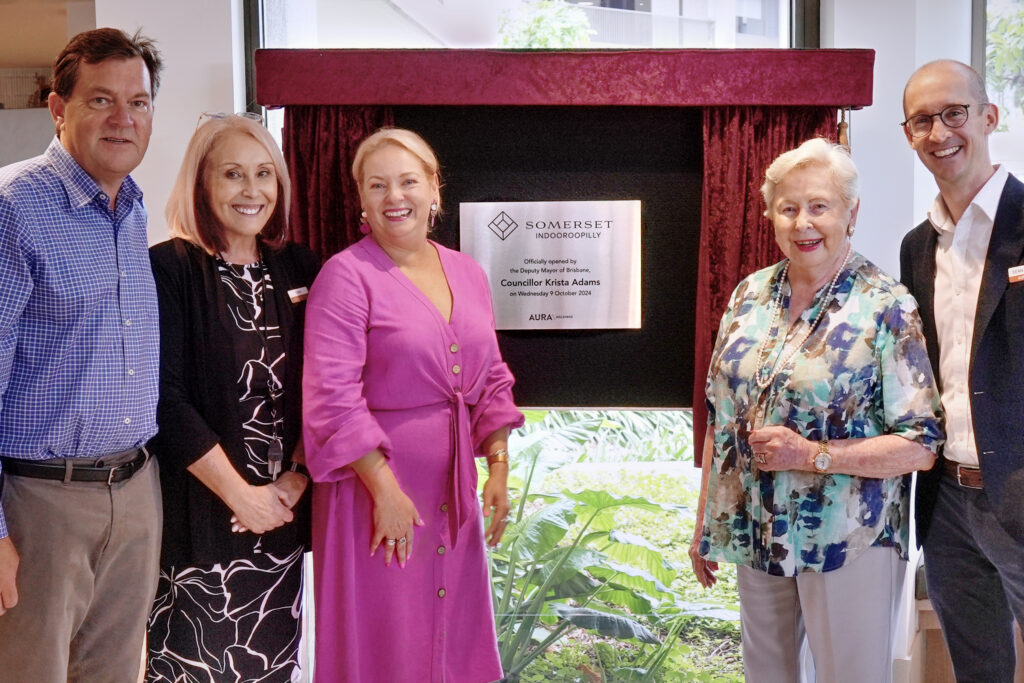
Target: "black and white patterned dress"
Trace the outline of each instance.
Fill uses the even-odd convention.
[[[301,633],[302,545],[287,554],[262,552],[262,537],[250,534],[253,543],[247,556],[209,566],[162,567],[157,593],[149,624],[149,658],[145,680],[155,682],[193,683],[290,682],[300,680],[298,649]],[[237,378],[240,414],[244,416],[244,455],[232,457],[232,463],[250,483],[270,483],[268,452],[276,423],[278,435],[284,427],[280,408],[283,389],[280,373],[285,358],[269,272],[259,263],[239,266],[217,259],[218,272],[229,314],[231,339],[239,364]]]

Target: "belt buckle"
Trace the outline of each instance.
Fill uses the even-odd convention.
[[[962,480],[962,472],[965,469],[962,465],[958,464],[956,466],[956,479],[959,486],[966,488],[974,489],[978,489],[983,488],[966,483]]]
[[[106,485],[107,483],[107,487],[112,486],[113,482],[114,475],[116,471],[118,466],[112,466],[109,470]]]

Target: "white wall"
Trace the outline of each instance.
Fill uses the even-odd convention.
[[[912,0],[897,2],[888,0],[822,0],[821,47],[870,48],[876,51],[872,106],[853,112],[850,128],[852,153],[860,171],[862,201],[854,244],[859,251],[891,274],[899,275],[898,250],[903,235],[923,219],[937,191],[932,179],[910,148],[898,123],[903,120],[902,91],[908,77],[919,66],[934,59],[947,58],[970,62],[971,18],[971,0]]]
[[[144,34],[156,41],[164,59],[162,84],[156,98],[155,117],[152,139],[144,161],[132,175],[143,189],[145,203],[149,212],[149,239],[152,244],[167,238],[164,208],[187,144],[202,111],[231,112],[244,110],[244,81],[242,77],[241,8],[239,0],[177,0],[170,2],[127,0],[95,0],[96,26],[110,26],[133,32],[140,27]]]
[[[0,167],[42,154],[52,139],[55,131],[54,124],[48,108],[34,108],[30,109],[0,109]]]

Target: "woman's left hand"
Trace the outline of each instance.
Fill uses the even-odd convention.
[[[815,449],[814,444],[787,427],[777,426],[768,426],[751,432],[748,441],[757,469],[764,471],[809,470]]]
[[[293,508],[297,504],[309,484],[309,479],[304,475],[297,472],[289,471],[284,471],[272,485],[277,490],[279,499],[287,508]]]
[[[485,537],[489,545],[493,547],[499,544],[506,527],[510,508],[508,499],[507,488],[508,464],[499,462],[491,465],[488,478],[483,488],[483,514],[485,518],[490,517],[490,523],[485,533]]]

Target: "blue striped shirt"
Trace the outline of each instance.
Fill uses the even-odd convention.
[[[0,455],[38,461],[58,457],[94,457],[142,445],[156,433],[159,351],[157,298],[147,250],[147,218],[140,189],[129,176],[122,184],[114,211],[109,208],[109,198],[55,138],[44,155],[0,169]],[[7,536],[6,520],[0,508],[0,538]]]

